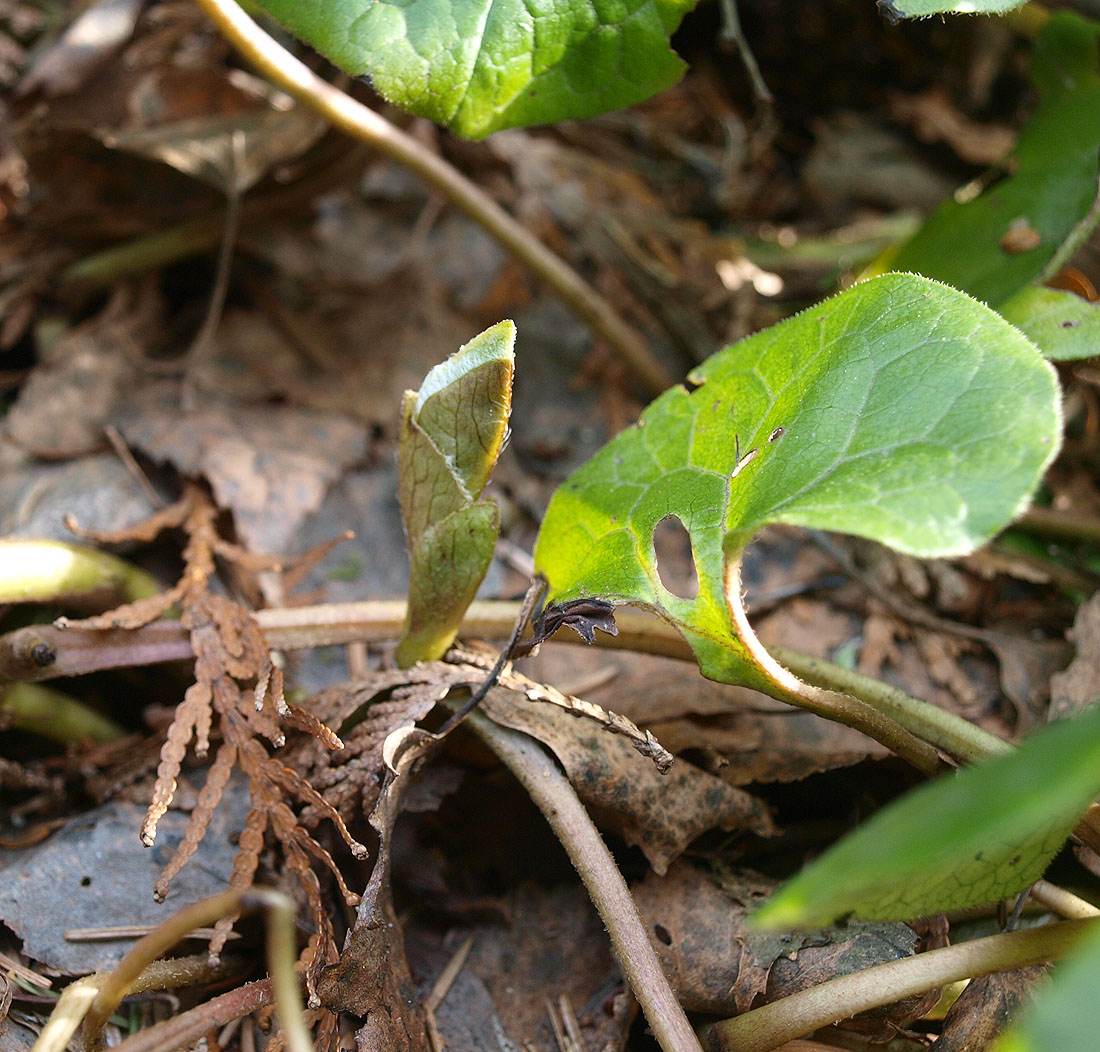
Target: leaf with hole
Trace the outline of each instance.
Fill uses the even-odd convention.
[[[773,928],[820,926],[850,914],[864,920],[901,920],[997,901],[1017,894],[1038,880],[1080,817],[1100,791],[1100,707],[1041,730],[1017,751],[936,780],[888,806],[838,843],[777,892],[753,917],[754,926]]]
[[[295,0],[259,0],[265,10],[347,72],[370,77],[375,88],[392,103],[444,125],[461,136],[478,138],[503,128],[583,118],[638,103],[678,81],[687,67],[671,48],[670,37],[696,0],[544,0],[537,5],[510,0],[330,0],[305,4]]]
[[[913,271],[945,282],[995,306],[1025,286],[1041,279],[1096,226],[1100,130],[1100,69],[1096,60],[1100,25],[1068,12],[1053,14],[1036,42],[1030,73],[1041,97],[998,181],[973,198],[946,201],[899,251],[887,260],[891,269]]]
[[[870,280],[716,354],[689,376],[695,390],[675,386],[650,405],[636,425],[619,435],[557,489],[547,511],[535,550],[536,568],[547,577],[554,602],[590,597],[647,606],[678,627],[693,647],[705,674],[721,681],[761,683],[756,668],[735,636],[725,598],[724,575],[760,527],[776,522],[854,533],[923,557],[972,551],[1021,512],[1060,443],[1060,398],[1054,372],[1024,336],[987,307],[958,292],[919,276],[892,274]],[[699,589],[694,599],[677,596],[662,585],[652,538],[657,525],[670,514],[680,519],[690,536]]]
[[[1028,286],[997,307],[1000,314],[1026,334],[1040,349],[1047,358],[1057,361],[1079,360],[1100,354],[1100,306],[1070,292],[1038,286]]]
[[[499,512],[494,501],[479,499],[504,442],[510,410],[516,329],[512,321],[504,321],[482,333],[429,372],[418,392],[405,392],[399,441],[399,494],[410,550],[410,583],[405,630],[395,655],[400,666],[440,657],[452,643],[458,626],[488,568],[499,530]]]

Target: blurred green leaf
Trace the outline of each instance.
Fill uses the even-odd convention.
[[[997,314],[963,294],[918,276],[890,274],[857,286],[714,355],[688,378],[698,389],[672,388],[650,405],[635,426],[623,432],[557,489],[536,542],[536,568],[547,577],[555,602],[587,596],[648,606],[678,627],[692,645],[706,675],[726,682],[758,682],[730,623],[723,590],[723,571],[763,524],[779,522],[859,534],[921,556],[970,552],[1019,514],[1060,444],[1060,397],[1055,375],[1030,342]],[[690,535],[700,588],[694,599],[678,597],[662,586],[654,551],[653,530],[667,516],[677,516]]]
[[[494,502],[479,499],[502,447],[509,419],[516,329],[510,320],[488,329],[428,373],[419,392],[406,392],[399,446],[399,494],[410,550],[410,588],[405,630],[395,655],[400,666],[440,657],[450,645],[465,612],[488,568],[499,530],[499,512]]]
[[[1038,286],[1029,286],[1021,290],[998,307],[999,313],[1026,334],[1040,349],[1047,358],[1057,361],[1085,359],[1100,354],[1100,307],[1070,292]]]
[[[878,7],[893,20],[904,18],[919,18],[937,14],[951,13],[970,14],[1001,14],[1022,6],[1025,0],[878,0]]]
[[[822,926],[848,914],[866,920],[903,920],[1000,900],[1017,894],[1038,880],[1079,819],[1100,791],[1100,707],[1041,730],[1015,752],[941,778],[888,805],[778,891],[751,919],[755,926],[773,928]]]
[[[1052,15],[1036,42],[1030,74],[1042,96],[999,180],[972,200],[947,200],[888,262],[891,269],[911,271],[935,278],[995,306],[1026,286],[1041,279],[1069,246],[1080,242],[1097,223],[1095,207],[1100,171],[1100,69],[1097,54],[1100,25],[1069,12]]]
[[[1100,986],[1100,931],[1089,936],[1071,959],[1058,966],[1050,986],[1044,989],[1020,1021],[998,1039],[990,1052],[1085,1052],[1095,1047],[1097,1034],[1100,1030],[1100,999],[1095,995]]]
[[[514,0],[329,0],[307,3],[296,0],[261,0],[262,6],[289,29],[350,74],[369,75],[375,88],[392,103],[447,126],[458,135],[477,138],[503,128],[587,117],[640,102],[679,80],[686,67],[670,47],[669,38],[696,0],[549,0],[530,5]]]

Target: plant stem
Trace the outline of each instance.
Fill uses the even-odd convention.
[[[609,933],[621,965],[648,1022],[664,1052],[701,1052],[698,1040],[663,971],[628,888],[612,856],[563,772],[545,750],[531,737],[498,725],[476,710],[467,717],[468,725],[480,736],[525,788],[567,851]]]
[[[708,1034],[713,1052],[768,1052],[789,1041],[856,1014],[959,981],[1061,958],[1084,936],[1099,929],[1100,920],[1079,920],[1052,924],[1028,930],[1008,932],[882,964],[852,974],[836,978],[714,1025]]]
[[[210,1000],[196,1007],[139,1032],[123,1041],[112,1052],[172,1052],[176,1049],[192,1046],[202,1037],[234,1020],[273,1003],[274,997],[271,979],[264,979],[240,987]]]
[[[659,393],[675,381],[650,351],[638,334],[593,287],[456,169],[381,116],[316,75],[259,27],[233,0],[195,0],[227,40],[266,77],[330,121],[336,127],[375,148],[412,171],[482,227],[541,278],[624,360],[651,393]]]
[[[132,274],[145,272],[211,249],[222,239],[225,223],[224,212],[219,210],[159,231],[116,244],[75,261],[61,271],[57,278],[63,290],[68,287],[105,288]],[[288,185],[251,194],[241,203],[241,230],[261,227],[275,217],[308,206],[310,201],[346,181],[358,177],[366,162],[366,148],[354,143],[352,148]]]
[[[294,933],[295,908],[292,900],[281,892],[255,887],[245,890],[233,889],[204,899],[180,910],[136,943],[104,981],[88,1010],[84,1022],[84,1044],[88,1052],[99,1052],[103,1047],[104,1027],[111,1014],[145,968],[195,928],[209,926],[221,918],[261,904],[268,912],[268,963],[280,1021],[289,1052],[313,1052],[313,1047],[304,1023],[304,1010],[295,972]]]
[[[1066,890],[1045,880],[1039,880],[1030,889],[1030,898],[1054,911],[1066,920],[1081,920],[1100,916],[1100,909]]]
[[[782,647],[774,646],[769,650],[780,663],[801,678],[815,684],[859,698],[879,711],[888,715],[906,729],[960,762],[971,763],[1012,751],[1013,745],[962,718],[939,707],[912,697],[899,689],[853,670]]]
[[[1030,506],[1013,525],[1035,534],[1053,539],[1070,543],[1100,543],[1100,522],[1094,517],[1063,511],[1048,507]]]
[[[933,775],[943,770],[943,764],[934,748],[902,726],[891,716],[852,696],[805,682],[775,660],[758,639],[747,618],[741,595],[739,560],[732,559],[727,562],[724,584],[726,603],[736,635],[770,685],[769,695],[858,730],[879,742],[926,774]]]
[[[125,730],[113,720],[73,697],[60,691],[35,684],[17,682],[6,685],[0,684],[0,715],[4,718],[5,726],[40,735],[62,744],[68,744],[85,741],[108,742],[117,740],[125,735]]]

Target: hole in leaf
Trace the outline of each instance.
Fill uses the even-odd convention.
[[[1059,323],[1062,329],[1071,329],[1076,327],[1080,323],[1075,320],[1065,320]]]
[[[653,531],[654,554],[658,573],[661,583],[667,591],[682,599],[695,599],[698,594],[698,581],[689,533],[679,518],[674,515],[668,515],[658,522]]]

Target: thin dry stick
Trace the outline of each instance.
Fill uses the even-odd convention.
[[[435,982],[424,1004],[425,1008],[433,1012],[441,1005],[454,982],[462,970],[474,942],[474,936],[469,936],[455,952]]]
[[[412,171],[482,227],[553,288],[578,315],[591,326],[629,366],[652,393],[659,393],[675,382],[667,370],[657,361],[633,328],[585,280],[461,173],[381,116],[322,79],[264,32],[233,0],[195,0],[227,40],[265,76],[330,121],[335,126],[375,148]]]
[[[1100,917],[1100,909],[1066,890],[1045,880],[1038,880],[1030,890],[1030,898],[1047,907],[1067,920],[1081,920]]]
[[[434,1052],[445,1052],[445,1045],[437,1023],[436,1013],[462,969],[474,943],[474,936],[469,936],[455,952],[436,980],[423,1005],[427,1021],[429,1041]]]
[[[646,1018],[664,1052],[701,1052],[698,1040],[661,967],[628,888],[602,838],[561,769],[537,742],[525,735],[499,725],[474,710],[467,722],[519,781],[541,811],[569,855],[609,933],[615,952]]]
[[[32,1048],[32,1052],[64,1052],[93,1002],[109,978],[109,973],[96,973],[83,977],[66,987]],[[204,954],[187,957],[152,961],[134,978],[129,992],[170,989],[219,980],[239,967],[240,962],[227,959],[212,965],[208,956]]]
[[[36,624],[0,636],[0,680],[39,681],[108,669],[187,659],[192,655],[188,636],[176,622],[158,621],[134,631],[83,632]],[[1010,751],[1013,746],[955,715],[886,684],[834,664],[777,646],[774,651],[788,669],[813,683],[842,690],[871,709],[877,710],[929,745],[962,762],[975,762]],[[254,614],[272,649],[291,650],[342,644],[394,640],[403,628],[406,605],[402,600],[373,601],[258,611]],[[601,645],[694,661],[690,647],[673,627],[641,611],[619,608],[616,613],[619,636],[601,638]],[[506,638],[515,622],[519,607],[514,601],[475,601],[468,609],[460,630],[463,636],[490,639]],[[1073,833],[1094,851],[1100,852],[1100,807],[1093,805]],[[563,641],[580,643],[567,632]]]
[[[849,698],[849,708],[860,706],[857,715],[866,716],[866,710],[877,710],[883,720],[961,762],[974,762],[1011,750],[1011,745],[953,714],[857,672],[783,648],[773,648],[782,665],[771,659],[749,628],[746,642],[755,645],[753,655],[770,662],[777,678],[807,688],[807,683],[828,689],[828,699]],[[0,679],[39,681],[120,666],[184,659],[191,655],[189,639],[179,624],[160,621],[133,632],[90,632],[62,630],[38,624],[0,636]],[[377,601],[256,611],[255,616],[273,650],[291,650],[330,645],[391,640],[400,634],[405,615],[404,600]],[[601,637],[601,645],[694,661],[689,645],[672,626],[639,611],[617,608],[618,637]],[[469,606],[460,631],[464,637],[495,639],[509,635],[520,608],[512,601],[476,601]],[[781,698],[792,700],[786,685],[781,685]],[[739,606],[737,617],[748,627],[743,607]],[[569,643],[581,641],[567,633],[562,638]],[[919,758],[932,768],[925,749]],[[828,706],[820,713],[832,717]]]
[[[111,1052],[169,1052],[191,1046],[210,1031],[273,1003],[274,997],[271,979],[267,978],[240,987],[210,1000],[192,1009],[139,1032],[124,1041]]]
[[[1098,930],[1100,920],[1065,921],[1032,929],[1004,933],[882,964],[855,973],[838,977],[714,1025],[709,1032],[711,1047],[717,1052],[770,1052],[786,1042],[866,1010],[870,1010],[956,982],[1061,958],[1083,937]]]
[[[104,1027],[111,1014],[137,978],[149,964],[195,928],[207,926],[228,915],[238,914],[246,909],[262,905],[268,912],[268,962],[279,1015],[289,1052],[313,1052],[312,1042],[304,1023],[304,1010],[294,968],[296,956],[293,900],[274,890],[254,887],[246,890],[233,889],[202,900],[180,910],[139,941],[104,980],[84,1019],[84,1043],[89,1052],[99,1052],[103,1047]]]

